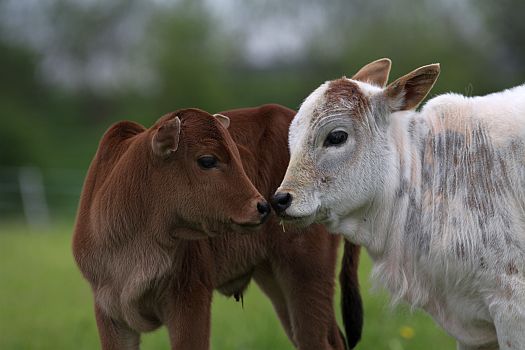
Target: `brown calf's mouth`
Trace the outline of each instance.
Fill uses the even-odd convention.
[[[262,225],[262,222],[256,223],[242,223],[244,224],[236,223],[234,221],[234,224],[244,228],[256,228]]]
[[[233,226],[237,226],[241,228],[246,228],[250,229],[250,228],[254,229],[259,227],[263,225],[266,222],[270,215],[270,213],[267,213],[261,217],[259,221],[255,222],[254,221],[248,222],[239,222],[235,220],[232,218],[230,218],[230,221]]]
[[[258,230],[263,224],[265,220],[265,218],[264,218],[258,222],[251,222],[241,223],[237,222],[232,219],[231,220],[231,225],[234,230],[241,233],[246,232],[253,232]]]

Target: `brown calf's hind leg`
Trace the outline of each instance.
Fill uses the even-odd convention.
[[[302,242],[293,242],[291,246],[281,248],[286,249],[286,255],[280,254],[280,258],[274,261],[274,271],[278,282],[285,296],[292,326],[292,330],[297,348],[303,350],[345,349],[345,340],[337,325],[333,306],[335,278],[335,270],[338,240],[333,237],[322,236],[326,233],[318,232],[318,239],[306,239]],[[308,235],[316,234],[311,231]]]
[[[95,313],[97,326],[101,343],[102,350],[138,350],[140,342],[140,334],[134,331],[125,325],[110,318],[95,304]]]
[[[346,348],[344,337],[338,328],[333,307],[333,283],[322,276],[314,273],[310,276],[303,275],[299,279],[293,273],[285,277],[283,283],[291,319],[294,336],[298,349],[304,350],[323,349],[336,349],[341,350]]]
[[[286,300],[284,294],[275,278],[270,265],[266,262],[265,264],[258,266],[254,273],[253,278],[261,289],[270,299],[286,333],[291,342],[295,345],[290,316],[288,312]]]

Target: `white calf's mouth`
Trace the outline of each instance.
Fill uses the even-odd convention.
[[[309,226],[311,224],[315,222],[315,214],[313,215],[297,216],[288,215],[284,213],[280,215],[281,223],[283,224],[301,227]]]
[[[285,213],[282,213],[280,216],[280,218],[284,221],[292,221],[303,220],[310,217],[312,215],[299,216],[289,215]]]

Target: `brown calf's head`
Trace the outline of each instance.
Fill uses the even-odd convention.
[[[151,173],[151,185],[156,187],[154,201],[159,201],[157,206],[162,214],[171,217],[174,226],[173,235],[183,238],[197,238],[201,232],[211,235],[227,230],[257,227],[264,222],[270,211],[270,207],[248,178],[243,168],[237,147],[227,130],[229,119],[221,115],[211,115],[199,109],[185,109],[165,115],[152,127],[148,130],[154,169]]]

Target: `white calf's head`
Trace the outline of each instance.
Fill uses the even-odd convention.
[[[391,155],[387,134],[389,116],[392,112],[413,109],[423,100],[433,85],[439,73],[439,64],[422,67],[400,78],[385,88],[391,65],[390,59],[380,59],[365,66],[350,79],[345,77],[324,83],[306,98],[290,126],[289,137],[289,144],[291,155],[290,163],[282,183],[272,200],[275,209],[283,218],[304,225],[314,222],[324,222],[329,228],[337,225],[339,218],[367,207],[381,188],[387,176],[385,165]]]

